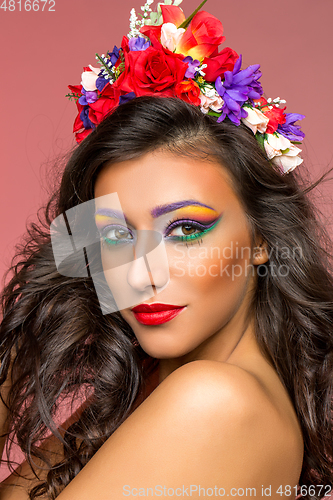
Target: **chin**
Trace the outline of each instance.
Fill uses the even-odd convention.
[[[187,354],[193,350],[195,346],[185,344],[185,343],[180,341],[179,336],[177,340],[164,337],[164,335],[157,332],[150,331],[147,335],[142,335],[141,331],[139,335],[134,329],[134,332],[139,343],[143,350],[150,356],[159,359],[172,359],[181,357]]]
[[[179,358],[187,354],[186,350],[169,349],[167,348],[163,349],[163,347],[155,348],[148,347],[144,347],[140,344],[142,348],[148,355],[152,357],[160,360],[165,359],[174,359]]]

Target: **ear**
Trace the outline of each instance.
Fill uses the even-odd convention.
[[[269,259],[268,245],[267,244],[260,236],[257,241],[256,245],[253,249],[253,265],[258,265],[266,263]]]

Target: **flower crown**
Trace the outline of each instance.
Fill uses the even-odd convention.
[[[187,20],[179,5],[183,0],[167,0],[157,5],[157,12],[152,12],[150,6],[154,0],[147,0],[139,19],[134,9],[131,10],[129,35],[123,37],[120,48],[114,47],[112,52],[95,56],[101,67],[85,66],[80,86],[69,86],[71,93],[65,96],[76,100],[78,112],[73,128],[77,142],[81,142],[113,109],[125,102],[139,96],[148,95],[167,97],[176,97],[200,107],[203,113],[217,117],[217,122],[222,122],[227,116],[237,127],[242,122],[252,130],[270,160],[284,173],[290,172],[304,161],[299,157],[300,149],[295,145],[301,143],[305,135],[295,123],[305,117],[303,115],[283,112],[287,109],[279,106],[287,101],[278,98],[265,100],[259,79],[261,75],[259,63],[241,70],[242,57],[229,47],[219,51],[218,47],[225,39],[221,22],[209,13],[200,10],[207,0],[203,1]]]

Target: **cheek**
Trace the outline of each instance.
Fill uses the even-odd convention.
[[[210,244],[203,241],[202,245],[196,244],[187,248],[184,244],[180,253],[180,245],[170,261],[170,277],[177,281],[177,285],[189,296],[189,301],[198,301],[219,307],[223,304],[231,306],[242,298],[248,281],[254,270],[251,264],[251,250],[248,232],[243,235],[238,233],[235,237],[227,238],[217,237],[211,238]]]

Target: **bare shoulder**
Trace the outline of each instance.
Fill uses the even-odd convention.
[[[160,410],[165,414],[176,417],[174,426],[181,428],[186,427],[188,433],[190,429],[199,440],[204,431],[209,425],[209,432],[212,437],[215,431],[221,438],[226,428],[230,434],[231,426],[238,431],[248,429],[255,423],[256,425],[269,414],[271,410],[269,401],[258,381],[246,371],[234,365],[208,360],[201,360],[187,363],[174,371],[162,382],[144,402],[141,406],[142,416],[146,411],[150,414],[152,407],[156,413]]]
[[[232,408],[243,416],[245,412],[256,412],[258,407],[255,403],[259,402],[269,404],[269,400],[263,388],[258,379],[245,370],[235,365],[221,362],[206,360],[199,360],[190,362],[182,366],[170,374],[155,390],[166,396],[171,392],[173,397],[179,397],[184,405],[188,404],[192,405],[197,403],[199,408],[202,404],[205,410],[210,411],[215,408],[219,412],[223,411],[228,403],[229,413]]]
[[[170,374],[141,404],[123,423],[93,457],[87,465],[60,495],[58,500],[86,500],[98,489],[99,498],[104,498],[104,492],[112,492],[112,498],[121,499],[125,493],[139,495],[139,486],[146,488],[158,485],[167,485],[174,489],[183,485],[199,485],[206,489],[216,485],[235,496],[232,488],[254,488],[260,498],[262,484],[272,488],[271,498],[281,498],[273,492],[282,484],[295,486],[298,481],[302,459],[293,454],[296,444],[293,432],[274,405],[257,379],[241,368],[230,364],[204,360],[187,363]],[[105,474],[105,464],[109,464],[107,478]],[[91,484],[92,476],[96,482],[94,488]],[[147,488],[140,493],[147,496]],[[200,498],[193,491],[192,498]]]
[[[244,449],[247,445],[253,450],[261,446],[271,448],[271,459],[276,449],[279,453],[283,452],[283,442],[287,454],[297,443],[297,436],[293,436],[295,428],[290,424],[290,420],[268,391],[264,384],[254,375],[238,366],[221,362],[206,360],[189,362],[170,374],[155,390],[151,395],[155,408],[161,407],[166,412],[179,412],[182,408],[183,423],[181,418],[177,418],[178,425],[193,425],[193,431],[201,432],[209,425],[211,436],[220,441],[222,454],[227,452],[226,442],[232,436],[232,449],[236,450],[237,446]],[[276,448],[277,436],[279,444]]]

